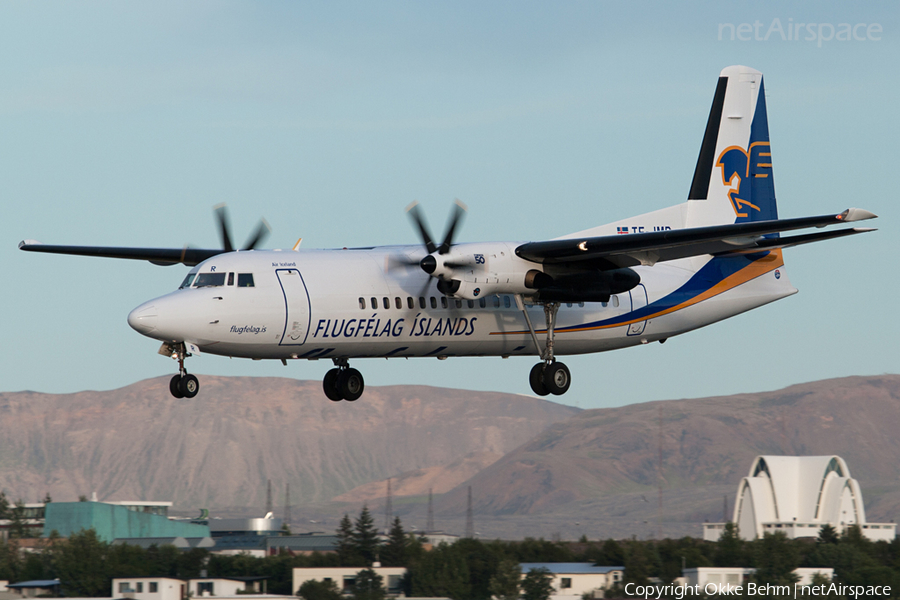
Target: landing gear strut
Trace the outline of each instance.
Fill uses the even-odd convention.
[[[170,381],[169,388],[171,394],[176,398],[192,398],[196,396],[199,391],[199,382],[196,376],[188,374],[184,366],[184,360],[188,356],[184,344],[180,344],[175,351],[174,356],[178,361],[179,365],[179,373],[173,376]]]
[[[531,370],[529,376],[529,382],[534,393],[540,396],[545,396],[549,394],[562,395],[569,389],[571,382],[571,375],[568,368],[562,362],[557,362],[554,356],[554,331],[557,313],[559,308],[559,302],[548,302],[543,304],[545,316],[547,336],[545,345],[542,350],[521,296],[516,296],[518,306],[523,312],[536,349],[541,357],[542,362],[536,364]]]
[[[323,389],[326,396],[331,400],[336,402],[341,400],[354,401],[361,396],[364,390],[364,380],[362,374],[357,370],[349,367],[349,363],[346,358],[332,359],[335,367],[327,372],[323,381]]]

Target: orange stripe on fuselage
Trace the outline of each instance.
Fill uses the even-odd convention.
[[[770,250],[768,255],[753,262],[739,271],[727,277],[706,291],[682,303],[661,311],[642,317],[627,321],[611,324],[577,328],[568,328],[556,331],[557,334],[563,333],[589,331],[625,326],[670,314],[682,310],[735,288],[741,285],[784,266],[782,249]],[[519,331],[515,332],[493,332],[489,335],[503,335],[527,333],[529,331]],[[542,332],[547,330],[535,330]]]

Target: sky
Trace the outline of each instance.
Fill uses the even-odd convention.
[[[289,248],[302,236],[304,249],[418,243],[403,208],[418,199],[434,229],[440,231],[455,197],[470,207],[457,241],[544,240],[685,201],[718,75],[723,67],[742,63],[764,72],[779,214],[782,218],[834,213],[855,205],[877,213],[879,232],[785,250],[786,271],[799,294],[698,331],[644,347],[564,359],[574,376],[570,392],[552,400],[584,408],[768,390],[829,377],[898,373],[898,355],[896,194],[899,5],[895,2],[714,2],[516,2],[7,2],[0,4],[0,313],[4,318],[0,362],[0,391],[70,392],[113,389],[176,370],[175,362],[157,354],[159,343],[133,331],[125,320],[132,307],[177,288],[187,270],[184,266],[160,267],[143,262],[33,254],[16,250],[22,238],[57,244],[169,247],[220,247],[212,207],[227,202],[237,243],[247,238],[262,216],[273,226],[265,247]],[[419,384],[530,394],[527,377],[534,358],[355,360],[368,385]],[[260,362],[203,355],[189,359],[188,370],[200,376],[231,375],[322,379],[328,362]],[[858,39],[835,40],[842,23],[853,24]],[[787,31],[802,22],[802,34],[786,40]],[[731,39],[730,28],[748,33]]]

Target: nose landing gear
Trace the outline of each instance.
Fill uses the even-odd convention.
[[[196,376],[188,374],[184,366],[184,360],[188,355],[185,349],[184,344],[180,344],[173,352],[173,358],[177,358],[179,365],[179,373],[173,376],[170,381],[169,388],[171,394],[176,398],[193,398],[199,393],[199,382]]]
[[[357,370],[349,367],[349,363],[346,358],[332,359],[335,367],[327,372],[323,380],[323,389],[326,396],[331,400],[336,402],[341,400],[354,401],[361,396],[364,390],[364,380],[362,374]]]

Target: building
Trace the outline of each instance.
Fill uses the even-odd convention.
[[[18,594],[23,598],[31,598],[39,596],[45,596],[58,597],[60,594],[60,579],[52,580],[35,580],[16,583],[7,585],[7,589]]]
[[[111,542],[115,545],[126,544],[147,549],[153,546],[160,547],[166,545],[170,545],[184,551],[196,548],[202,548],[211,549],[215,547],[215,542],[211,537],[197,538],[171,537],[141,537],[139,538],[118,538]]]
[[[25,503],[17,505],[10,506],[10,510],[19,512],[18,517],[21,521],[21,525],[25,528],[25,537],[40,537],[43,530],[44,522],[44,503]],[[14,520],[10,519],[0,519],[0,540],[5,541],[9,539],[9,530],[14,524]]]
[[[624,575],[624,567],[618,566],[595,566],[591,563],[520,563],[521,575],[523,579],[531,569],[546,569],[553,577],[551,584],[554,590],[550,600],[580,600],[585,593],[595,598],[603,598],[606,590],[622,580]]]
[[[215,543],[215,548],[211,551],[217,554],[249,554],[256,557],[264,557],[267,552],[267,539],[281,536],[285,533],[282,527],[282,520],[268,515],[262,518],[208,519],[208,525],[210,533]]]
[[[201,538],[210,537],[210,530],[208,526],[182,521],[177,521],[167,518],[167,512],[170,502],[137,503],[109,503],[93,501],[89,502],[52,502],[45,505],[45,519],[43,537],[48,537],[52,531],[58,532],[60,536],[67,537],[84,529],[94,529],[99,539],[109,542],[119,539],[148,537],[165,538]]]
[[[247,599],[265,593],[265,577],[196,578],[192,579],[183,579],[163,577],[134,577],[130,578],[113,578],[112,583],[111,596],[139,600],[183,600],[187,598],[209,597],[224,598],[237,598]],[[285,596],[267,595],[271,599],[282,598]]]
[[[733,567],[698,567],[700,568],[684,569],[680,583],[691,587],[698,586],[702,592],[708,584],[717,586],[721,584],[742,585],[757,571],[753,568]],[[813,575],[820,574],[832,580],[834,568],[797,568],[792,572],[798,576],[798,585],[812,585]]]
[[[308,555],[316,552],[321,553],[336,552],[338,537],[334,534],[316,533],[289,535],[266,538],[265,552],[268,556],[286,552],[296,555]]]
[[[858,525],[865,536],[872,540],[893,540],[896,535],[896,523],[867,523],[862,495],[858,482],[850,476],[849,470],[842,457],[833,456],[757,456],[752,464],[748,475],[739,482],[732,522],[737,523],[741,538],[748,540],[761,537],[766,533],[783,532],[788,538],[817,537],[822,527],[829,523],[839,534],[853,525]],[[717,541],[725,527],[725,523],[706,523],[704,527],[704,540]]]
[[[366,569],[362,567],[325,567],[321,568],[293,568],[293,590],[295,594],[303,583],[310,580],[335,583],[342,593],[350,593],[355,583],[357,573]],[[376,563],[371,569],[383,578],[385,587],[389,595],[398,595],[402,593],[402,581],[408,570],[403,567],[381,567]]]

